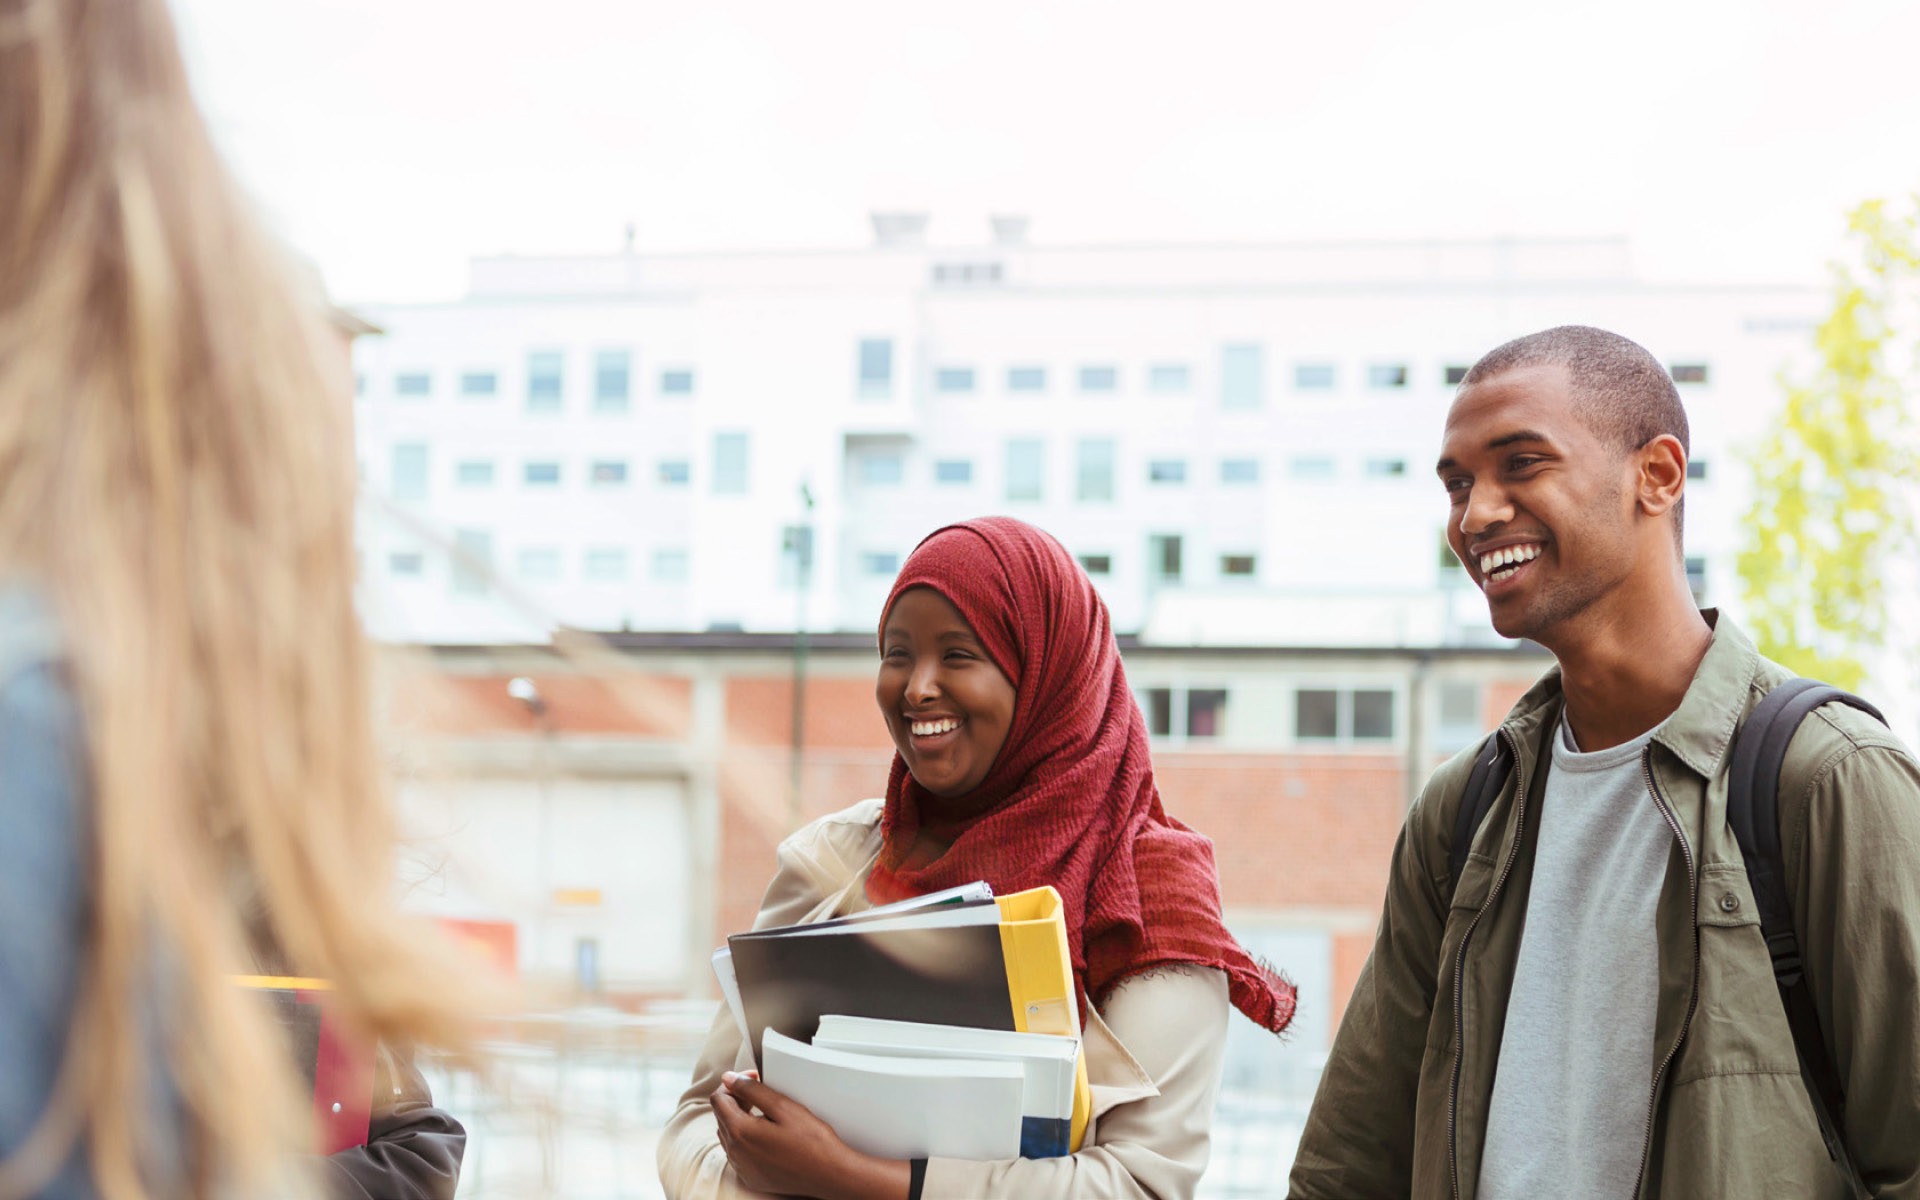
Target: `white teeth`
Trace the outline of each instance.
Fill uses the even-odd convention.
[[[916,736],[933,736],[954,730],[959,727],[959,721],[951,719],[944,719],[930,722],[911,722],[911,732]]]
[[[1482,575],[1504,577],[1512,572],[1504,569],[1528,562],[1538,557],[1541,547],[1537,544],[1525,544],[1517,546],[1505,548],[1480,556],[1479,562]]]

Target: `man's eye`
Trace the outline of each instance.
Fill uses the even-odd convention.
[[[1522,455],[1511,459],[1508,467],[1512,470],[1524,470],[1540,464],[1545,461],[1542,456]]]

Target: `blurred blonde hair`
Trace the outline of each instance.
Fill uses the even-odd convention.
[[[298,973],[334,979],[343,1014],[370,1038],[459,1045],[472,992],[441,940],[393,911],[393,827],[370,709],[370,652],[354,607],[353,460],[345,359],[314,295],[256,221],[221,163],[194,103],[163,0],[0,0],[0,564],[41,591],[66,629],[72,685],[84,716],[91,829],[91,932],[63,1072],[46,1119],[0,1174],[0,1195],[32,1193],[82,1137],[104,1197],[137,1200],[158,1194],[153,1164],[177,1153],[191,1194],[287,1195],[280,1170],[310,1134],[284,1049],[263,1013],[227,980],[262,946]],[[156,1012],[165,1069],[185,1108],[184,1146],[153,1145],[151,1061]]]

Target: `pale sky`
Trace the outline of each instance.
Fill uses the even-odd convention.
[[[983,242],[987,212],[1026,212],[1041,244],[1625,233],[1646,276],[1690,280],[1818,280],[1856,200],[1920,190],[1920,5],[1906,0],[1617,0],[1607,5],[1528,0],[1300,4],[1289,0],[679,0],[675,3],[578,0],[174,0],[202,101],[238,172],[277,225],[350,303],[458,296],[470,254],[616,251],[631,220],[642,251],[863,245],[871,208],[926,209],[938,242]]]

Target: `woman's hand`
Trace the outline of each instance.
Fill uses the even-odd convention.
[[[800,1104],[758,1081],[752,1073],[728,1073],[710,1098],[722,1146],[742,1184],[759,1191],[827,1200],[905,1200],[910,1185],[908,1163],[875,1158],[848,1147],[831,1127]]]

